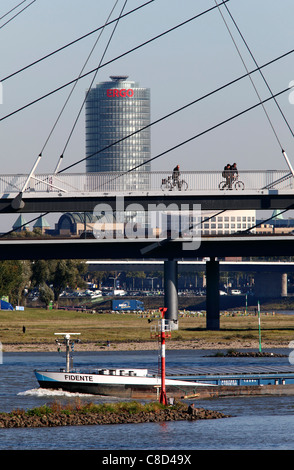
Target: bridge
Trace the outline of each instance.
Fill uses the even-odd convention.
[[[51,174],[36,174],[36,169],[52,131],[49,135],[30,173],[23,175],[0,175],[0,214],[30,213],[91,212],[100,204],[112,211],[125,211],[136,205],[137,209],[160,211],[165,207],[170,211],[191,210],[198,204],[202,211],[209,210],[221,211],[232,210],[281,210],[294,208],[294,173],[272,121],[268,119],[286,161],[288,170],[250,171],[239,170],[238,181],[234,181],[231,189],[222,176],[222,170],[210,171],[181,171],[181,185],[170,188],[172,168],[169,172],[140,172],[134,168],[124,173],[85,174],[58,172]],[[208,327],[218,328],[218,276],[220,265],[216,258],[228,256],[292,256],[294,237],[270,237],[237,234],[230,237],[204,237],[196,250],[193,240],[173,239],[137,239],[74,240],[50,239],[42,240],[30,239],[16,240],[0,239],[0,259],[36,259],[65,258],[125,260],[162,260],[164,264],[167,294],[167,300],[172,319],[177,305],[176,290],[176,276],[179,260],[200,257],[211,258],[206,264],[208,295]],[[252,105],[251,95],[244,106],[232,115],[226,115],[217,123],[211,122],[207,128],[180,142],[152,159],[158,158],[220,127],[274,99],[289,91],[282,67],[278,70],[281,83],[274,94],[264,79],[271,96],[262,98],[257,92],[258,101]],[[160,118],[149,125],[154,125],[184,109],[234,85],[269,66],[293,52],[291,44],[291,49],[265,63],[258,65],[251,53],[256,68],[250,71],[245,65],[246,73],[208,92],[205,74],[197,89],[200,94],[204,84],[205,94]],[[146,41],[126,53],[130,53],[193,21],[214,9],[220,9],[221,3],[206,10]],[[2,117],[1,121],[43,99],[46,95]],[[84,72],[64,86],[75,83],[89,74]],[[286,47],[287,42],[282,29],[276,33]],[[18,125],[14,123],[12,136],[18,135]],[[174,80],[171,91],[183,84]],[[293,135],[288,122],[282,113],[285,122]],[[26,122],[26,117],[20,120],[21,126]],[[260,121],[256,121],[256,128],[261,128]],[[235,24],[235,20],[225,5],[227,11]],[[17,73],[5,76],[5,81]],[[259,133],[262,140],[267,134]],[[32,65],[19,69],[19,73]],[[41,59],[49,59],[50,54]],[[90,72],[98,72],[99,67]],[[60,85],[52,93],[60,90]],[[187,45],[184,41],[181,50]],[[20,84],[17,89],[24,89]],[[30,128],[35,126],[30,122]],[[65,144],[65,150],[70,139]],[[240,56],[241,50],[237,49]]]
[[[185,259],[189,260],[198,257],[210,257],[206,264],[207,296],[207,329],[215,330],[219,328],[220,317],[219,312],[219,274],[220,266],[217,257],[234,256],[285,256],[292,256],[294,247],[294,236],[242,236],[209,237],[202,237],[200,247],[195,251],[192,243],[179,239],[164,240],[156,239],[61,239],[0,239],[0,259],[14,259],[18,260],[25,259],[61,259],[114,260],[119,261],[123,259],[129,262],[137,260],[161,260],[164,264],[165,305],[168,309],[168,319],[170,323],[176,325],[178,316],[177,278],[179,260]],[[183,243],[188,243],[189,249],[183,250]],[[283,265],[285,272],[289,269]]]
[[[266,272],[285,273],[294,273],[294,262],[282,261],[225,261],[219,260],[219,267],[220,271],[233,272],[255,272],[262,273]],[[86,262],[90,271],[98,270],[111,272],[114,271],[139,271],[144,270],[145,272],[160,271],[164,269],[164,261],[162,260],[112,260],[92,260]],[[178,260],[178,272],[203,272],[206,268],[206,261],[182,260]]]
[[[181,172],[181,187],[168,187],[170,172],[147,172],[84,174],[66,174],[36,175],[32,172],[28,175],[3,175],[0,179],[0,213],[87,212],[93,212],[96,206],[100,204],[104,211],[163,211],[192,211],[196,205],[200,205],[201,210],[224,210],[266,209],[270,210],[294,208],[294,189],[292,172],[271,170],[272,171],[239,172],[238,181],[242,185],[226,185],[220,171],[210,172]],[[219,263],[218,258],[232,256],[293,256],[294,236],[260,236],[236,234],[232,236],[203,237],[195,244],[195,239],[123,238],[80,240],[65,239],[27,240],[0,240],[0,259],[60,259],[71,258],[92,260],[99,259],[122,260],[155,259],[164,261],[165,297],[165,305],[168,309],[168,318],[171,324],[176,324],[178,311],[177,284],[178,260],[199,257],[207,257],[211,260],[206,263],[207,293],[207,329],[219,329]]]
[[[155,206],[161,204],[165,204],[169,210],[181,210],[180,204],[185,205],[185,209],[192,209],[194,204],[200,204],[202,210],[244,210],[248,209],[259,210],[290,209],[294,207],[294,182],[292,173],[285,170],[270,170],[268,171],[239,171],[238,182],[242,182],[242,186],[232,185],[232,190],[227,186],[223,187],[225,182],[221,171],[182,171],[180,179],[188,184],[170,188],[163,182],[168,180],[171,173],[160,171],[155,172],[107,173],[70,173],[30,175],[1,175],[0,180],[0,213],[13,213],[72,212],[93,212],[97,204],[107,204],[111,210],[117,210],[117,201],[119,197],[122,210],[127,210],[131,203],[144,210],[157,210]]]
[[[294,251],[294,236],[257,236],[251,235],[245,236],[230,236],[202,237],[199,248],[195,250],[191,241],[180,239],[150,239],[83,239],[59,238],[37,239],[33,238],[13,239],[0,238],[0,260],[13,259],[17,260],[36,259],[65,259],[112,260],[173,260],[192,260],[196,257],[204,257],[213,258],[255,256],[265,257],[270,256],[292,256]],[[187,244],[186,248],[183,252],[183,243]]]

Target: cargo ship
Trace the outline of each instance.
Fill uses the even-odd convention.
[[[197,395],[196,390],[203,386],[207,389],[207,384],[198,383],[192,380],[186,380],[166,378],[159,374],[148,373],[148,369],[114,369],[92,368],[88,370],[77,370],[70,366],[71,359],[70,352],[71,346],[76,340],[71,341],[71,335],[79,335],[79,333],[55,333],[63,336],[66,347],[66,367],[56,371],[42,370],[35,370],[34,372],[37,380],[41,388],[57,390],[61,390],[69,392],[119,397],[124,398],[159,398],[163,391],[166,398],[168,396],[173,398]],[[215,387],[212,383],[209,387]]]
[[[97,368],[93,367],[88,370],[77,370],[71,366],[70,345],[79,340],[70,340],[71,335],[80,335],[76,333],[62,333],[66,347],[66,367],[55,371],[43,370],[35,370],[35,376],[41,388],[55,390],[61,390],[73,393],[78,393],[134,399],[155,399],[164,404],[175,398],[185,399],[202,398],[211,398],[246,395],[294,395],[294,372],[292,366],[278,366],[277,370],[274,366],[260,367],[256,366],[224,367],[205,367],[173,368],[169,370],[165,368],[165,334],[162,326],[163,333],[160,334],[162,344],[161,357],[161,371],[154,370],[131,368]]]

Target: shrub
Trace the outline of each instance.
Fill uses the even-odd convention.
[[[83,414],[89,414],[93,413],[98,414],[108,414],[113,413],[118,414],[123,413],[136,414],[144,412],[148,413],[153,412],[159,412],[157,411],[167,408],[158,402],[152,402],[143,404],[135,401],[129,402],[107,403],[100,404],[88,403],[82,403],[79,399],[74,402],[70,402],[64,405],[58,402],[54,402],[50,404],[46,404],[39,407],[27,410],[19,409],[14,410],[7,415],[14,416],[36,416],[40,417],[46,415],[60,413],[67,415],[78,413]],[[176,403],[171,409],[177,409],[182,406],[180,403]],[[4,416],[4,413],[0,414]]]
[[[29,416],[40,416],[52,414],[53,412],[51,407],[47,405],[43,405],[43,406],[36,408],[31,409],[26,411],[26,415]]]

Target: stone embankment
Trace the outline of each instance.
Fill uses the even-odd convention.
[[[134,423],[159,422],[191,420],[210,419],[215,419],[229,417],[220,412],[198,408],[194,408],[193,414],[189,413],[187,406],[183,406],[176,409],[172,407],[150,412],[128,413],[127,412],[115,413],[111,412],[103,414],[99,413],[89,413],[85,414],[74,412],[71,413],[57,412],[46,414],[39,416],[28,416],[25,412],[21,413],[14,412],[10,413],[0,413],[0,428],[14,428],[37,427],[77,426],[87,425],[121,424]]]
[[[274,357],[287,357],[287,355],[279,353],[265,352],[256,352],[252,351],[246,352],[234,351],[230,351],[225,354],[223,354],[223,356],[230,357]]]

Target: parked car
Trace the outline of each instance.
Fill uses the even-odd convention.
[[[219,291],[219,295],[227,295],[227,293],[221,290]]]

